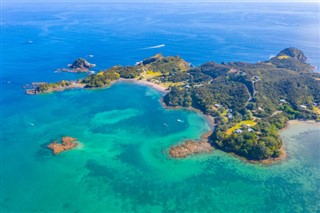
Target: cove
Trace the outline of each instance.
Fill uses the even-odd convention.
[[[4,212],[24,211],[29,212],[150,212],[206,212],[213,211],[236,212],[239,206],[247,212],[293,212],[301,210],[312,211],[316,209],[319,198],[319,169],[314,162],[319,160],[317,154],[311,156],[307,154],[317,146],[317,127],[310,124],[290,127],[281,134],[289,151],[289,157],[283,162],[268,166],[256,165],[245,162],[221,151],[216,150],[211,154],[191,156],[186,159],[169,159],[162,150],[185,139],[196,139],[210,128],[204,118],[193,111],[165,109],[160,104],[161,93],[151,88],[131,83],[119,82],[106,89],[96,90],[72,90],[37,96],[28,96],[20,101],[25,104],[24,109],[12,108],[5,120],[4,132],[5,140],[3,154],[4,163],[3,167],[4,195],[2,207]],[[48,140],[67,134],[75,135],[81,142],[81,146],[74,150],[55,156],[48,150],[42,147]],[[300,153],[301,143],[305,143],[304,151]],[[301,139],[308,137],[307,142]],[[31,121],[35,126],[28,125]],[[177,122],[178,118],[184,122]]]

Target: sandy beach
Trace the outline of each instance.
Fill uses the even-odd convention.
[[[130,82],[142,85],[148,86],[153,88],[157,90],[162,93],[168,93],[168,88],[163,86],[163,85],[158,84],[148,81],[144,80],[132,79],[126,79],[122,78],[119,80],[118,81],[126,82]]]
[[[320,129],[320,122],[317,122],[313,120],[289,120],[284,128],[278,131],[280,134],[283,130],[284,131],[290,127],[290,126],[294,125],[307,123],[308,124],[313,124],[319,126],[319,131]]]

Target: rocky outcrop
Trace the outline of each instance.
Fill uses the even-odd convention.
[[[189,140],[180,145],[170,147],[169,152],[170,156],[174,157],[175,158],[185,158],[190,155],[204,153],[210,153],[213,149],[213,148],[209,142],[205,141],[200,141],[198,142]]]
[[[291,47],[289,48],[287,48],[281,51],[277,56],[277,57],[282,56],[288,56],[297,60],[303,63],[305,63],[307,59],[307,58],[301,50]]]
[[[73,137],[66,136],[61,138],[61,143],[58,143],[58,141],[54,141],[50,144],[47,147],[52,150],[55,155],[59,154],[64,151],[69,150],[74,148],[78,145],[77,140],[76,138],[71,138]]]
[[[292,48],[287,48],[281,51],[277,56],[272,58],[268,61],[266,62],[269,62],[278,68],[283,68],[299,72],[312,72],[315,68],[316,67],[309,65],[311,64],[306,63],[307,58],[301,50],[294,48],[290,47]]]
[[[91,68],[95,67],[97,65],[93,64],[89,63],[89,62],[82,58],[79,58],[76,60],[71,64],[68,66],[72,69],[71,70],[67,69],[63,69],[63,71],[72,72],[88,72],[90,69]]]
[[[153,56],[142,61],[142,64],[145,65],[152,63],[158,60],[162,60],[163,58],[164,57],[160,54],[157,54]]]

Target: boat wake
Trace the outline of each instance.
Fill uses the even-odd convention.
[[[140,49],[141,50],[154,49],[165,47],[165,44],[159,44],[161,45],[152,46]]]

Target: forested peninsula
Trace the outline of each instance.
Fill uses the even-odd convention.
[[[256,63],[234,62],[208,62],[202,65],[195,67],[178,56],[171,56],[165,57],[159,54],[137,63],[133,66],[115,66],[95,74],[91,74],[84,78],[76,81],[63,81],[55,83],[34,83],[30,94],[38,94],[72,88],[99,88],[108,86],[113,82],[120,79],[134,79],[165,87],[167,91],[163,99],[164,103],[168,106],[177,107],[191,107],[215,118],[215,127],[213,132],[208,138],[208,142],[214,147],[237,155],[252,161],[259,161],[280,159],[284,154],[283,143],[277,131],[286,126],[287,121],[296,119],[320,121],[320,73],[313,71],[314,67],[306,62],[307,58],[302,51],[295,48],[286,48],[277,55],[266,61]]]

